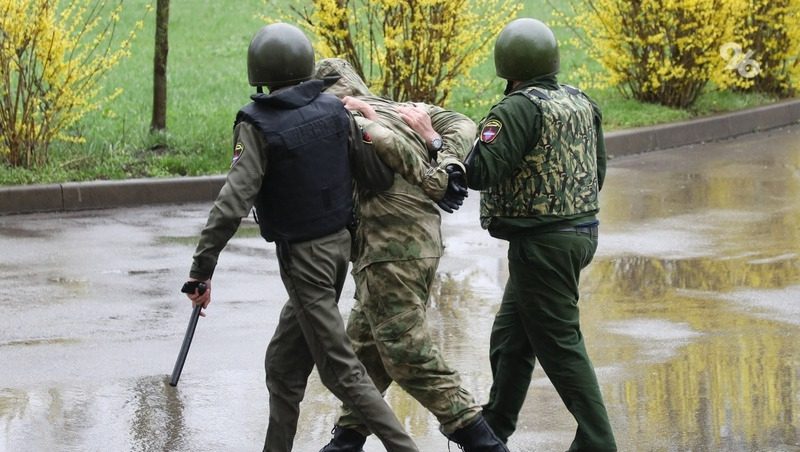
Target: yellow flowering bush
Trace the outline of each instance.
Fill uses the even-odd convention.
[[[87,113],[119,94],[119,90],[104,95],[98,81],[128,53],[133,31],[124,39],[114,39],[123,0],[118,0],[110,7],[105,7],[105,0],[0,0],[0,88],[2,95],[0,106],[0,160],[11,166],[32,167],[46,162],[50,143],[54,140],[80,141],[79,137],[68,135],[68,129]]]
[[[800,83],[800,0],[569,0],[569,13],[555,7],[562,23],[573,27],[582,45],[607,71],[601,83],[591,80],[597,86],[614,86],[638,100],[676,107],[689,107],[710,80],[719,87],[758,91],[783,96],[792,96]]]
[[[456,83],[470,84],[470,71],[488,57],[490,46],[499,32],[523,6],[512,0],[313,0],[309,9],[293,8],[294,13],[311,34],[319,38],[317,48],[322,57],[340,57],[348,60],[376,92],[400,101],[413,100],[444,105]]]
[[[730,12],[733,0],[570,0],[571,13],[561,17],[579,33],[590,56],[597,60],[607,71],[606,82],[638,100],[681,108],[690,106],[711,78],[712,72],[719,68],[721,46],[732,39],[734,17]]]
[[[715,73],[713,79],[719,86],[753,90],[783,96],[792,96],[800,83],[800,65],[797,60],[800,55],[800,0],[730,0],[735,21],[731,40],[720,49],[720,67]]]

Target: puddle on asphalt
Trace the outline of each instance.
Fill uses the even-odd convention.
[[[737,308],[741,309],[749,314],[760,318],[789,323],[796,326],[800,326],[800,310],[797,309],[796,305],[800,299],[800,286],[795,285],[772,290],[737,290],[725,295],[720,295],[721,299],[733,302]]]
[[[41,339],[29,339],[12,341],[4,342],[0,342],[0,347],[20,347],[29,346],[54,345],[75,344],[79,342],[76,338],[43,338]]]
[[[0,236],[5,236],[13,238],[21,239],[30,238],[43,238],[48,236],[47,232],[22,228],[0,227]]]
[[[584,272],[580,304],[583,328],[621,451],[800,451],[800,257],[800,127],[724,143],[613,160],[603,193],[600,245],[595,261]],[[231,451],[260,449],[265,429],[267,399],[263,381],[263,354],[285,297],[271,245],[265,245],[251,221],[222,253],[214,281],[214,302],[201,320],[177,389],[167,384],[189,317],[188,302],[177,291],[184,278],[209,206],[185,206],[178,213],[169,206],[68,215],[66,223],[57,215],[0,217],[0,249],[11,250],[0,265],[7,290],[0,298],[5,317],[0,336],[0,451],[85,450]],[[445,216],[446,255],[442,258],[429,309],[430,330],[444,355],[479,402],[487,401],[491,378],[487,355],[491,323],[506,280],[505,245],[477,227],[477,192],[456,215]],[[514,452],[565,450],[574,435],[575,424],[542,372],[537,367],[517,431],[508,444]],[[313,373],[302,406],[295,451],[317,451],[328,441],[339,404]],[[391,386],[386,397],[424,452],[448,450],[434,418],[400,389]],[[352,303],[353,283],[348,279],[341,304],[345,317]],[[378,452],[384,449],[371,436],[364,450]],[[51,301],[53,287],[81,289],[63,290]],[[27,231],[49,231],[47,240]]]

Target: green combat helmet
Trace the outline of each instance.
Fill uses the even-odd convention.
[[[508,80],[525,81],[540,76],[558,73],[560,67],[558,45],[555,36],[549,27],[540,21],[532,18],[521,18],[511,22],[500,32],[495,43],[494,55],[496,72],[497,76]]]
[[[313,74],[315,65],[313,48],[309,39],[298,27],[284,23],[275,23],[263,27],[255,34],[249,46],[247,60],[249,84],[256,87],[266,86],[271,89],[283,86],[292,85],[310,79]]]

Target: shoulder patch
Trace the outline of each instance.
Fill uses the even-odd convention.
[[[359,126],[361,133],[362,137],[362,141],[367,144],[372,144],[372,139],[370,135],[364,128]]]
[[[483,126],[480,133],[480,141],[485,143],[489,143],[493,142],[498,135],[501,129],[502,129],[502,125],[500,121],[493,119],[486,122]]]
[[[242,142],[237,142],[234,148],[233,157],[232,156],[231,167],[232,167],[237,163],[242,154],[244,150],[244,146]]]

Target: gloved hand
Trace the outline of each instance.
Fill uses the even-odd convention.
[[[446,212],[451,213],[459,209],[462,204],[464,199],[468,196],[468,190],[464,173],[458,165],[451,164],[444,167],[448,175],[448,183],[444,197],[436,203],[440,208]]]

